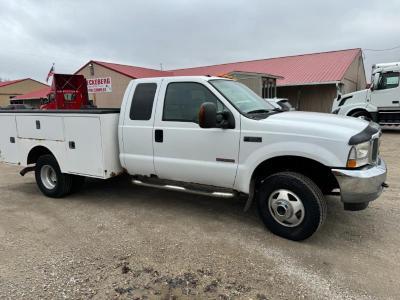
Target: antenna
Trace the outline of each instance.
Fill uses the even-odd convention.
[[[163,71],[163,65],[164,64],[160,63],[160,70]]]

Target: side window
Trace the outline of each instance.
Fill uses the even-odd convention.
[[[178,82],[174,83],[170,83],[167,88],[164,102],[163,121],[177,121],[198,123],[198,115],[201,104],[205,102],[211,102],[216,104],[218,111],[224,110],[223,105],[213,93],[200,83],[188,82]]]
[[[380,90],[386,89],[395,88],[399,86],[399,77],[400,73],[398,72],[389,72],[385,73],[382,73],[381,77],[379,81],[378,88]]]
[[[154,100],[157,88],[157,83],[141,83],[136,86],[134,94],[132,100],[130,112],[130,120],[149,120],[151,117]]]

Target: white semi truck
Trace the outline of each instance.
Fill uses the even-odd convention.
[[[388,63],[377,64],[372,67],[372,74],[371,85],[369,89],[362,90],[347,94],[340,95],[334,100],[332,108],[332,113],[340,115],[355,117],[373,121],[382,125],[400,125],[400,88],[399,84],[400,70],[400,62]]]
[[[171,77],[138,79],[131,81],[125,93],[121,109],[0,111],[0,161],[25,167],[20,173],[34,171],[37,184],[41,192],[48,197],[61,198],[79,189],[85,177],[106,179],[125,173],[131,175],[133,184],[225,198],[241,195],[247,198],[246,209],[255,200],[263,223],[275,234],[294,240],[301,240],[310,236],[320,227],[326,216],[326,205],[324,195],[337,190],[346,210],[359,210],[367,208],[369,202],[377,198],[385,187],[386,166],[379,154],[380,128],[374,123],[363,120],[326,114],[290,111],[284,112],[272,106],[242,84],[232,80],[201,76],[195,77]]]

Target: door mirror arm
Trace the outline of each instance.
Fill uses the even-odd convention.
[[[235,120],[233,114],[229,111],[225,111],[217,113],[217,121],[219,125],[218,127],[222,128],[223,129],[234,129],[235,127]]]

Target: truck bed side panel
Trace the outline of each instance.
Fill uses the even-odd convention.
[[[15,115],[0,115],[0,161],[9,163],[13,164],[17,164],[19,162],[18,159],[17,133]]]

